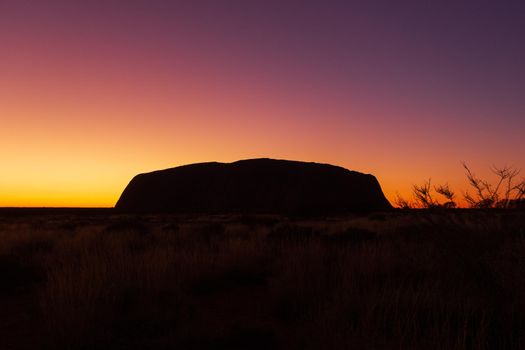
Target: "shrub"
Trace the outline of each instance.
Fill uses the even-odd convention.
[[[490,171],[498,177],[494,183],[477,177],[470,169],[464,161],[462,163],[469,184],[474,190],[474,195],[467,191],[462,195],[470,208],[512,208],[525,207],[525,178],[518,182],[516,179],[521,170],[510,166],[498,167],[492,166]],[[395,203],[397,207],[402,209],[419,208],[457,208],[455,192],[451,190],[448,184],[433,186],[431,184],[431,178],[429,180],[420,185],[413,185],[413,195],[414,199],[412,202],[402,197],[398,193]],[[447,200],[443,202],[436,199],[433,191]]]

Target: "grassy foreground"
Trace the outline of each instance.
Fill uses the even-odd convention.
[[[316,219],[294,219],[272,216],[221,216],[119,215],[110,213],[32,213],[28,215],[0,214],[0,349],[9,349],[403,349],[525,349],[525,216],[523,211],[504,211],[446,210],[433,212],[414,210],[357,216]]]

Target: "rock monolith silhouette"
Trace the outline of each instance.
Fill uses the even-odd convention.
[[[230,212],[247,213],[280,213],[319,214],[385,210],[392,207],[384,195],[376,178],[372,175],[351,171],[341,167],[325,164],[262,158],[258,159],[242,160],[231,163],[222,163],[214,162],[193,164],[136,175],[125,189],[115,207],[123,211],[141,212],[220,213]]]

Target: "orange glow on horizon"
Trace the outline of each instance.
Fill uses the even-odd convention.
[[[212,1],[184,6],[178,2],[152,1],[122,2],[43,2],[29,1],[0,4],[0,176],[0,207],[112,207],[131,178],[136,174],[196,162],[234,160],[262,157],[321,162],[375,175],[392,204],[397,194],[410,199],[412,186],[431,178],[434,185],[448,182],[459,198],[468,186],[460,161],[466,161],[481,177],[491,179],[489,165],[511,165],[525,170],[523,147],[525,125],[523,95],[525,78],[521,59],[522,36],[507,16],[498,26],[489,25],[493,10],[480,22],[465,27],[463,18],[454,18],[455,11],[433,12],[429,18],[448,20],[451,25],[444,29],[441,21],[427,22],[392,7],[392,18],[387,18],[375,8],[343,1],[336,6],[271,6],[271,1],[239,3],[236,11]],[[471,28],[485,32],[473,37]]]

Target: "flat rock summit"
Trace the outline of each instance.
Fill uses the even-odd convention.
[[[186,165],[137,175],[131,181],[123,192],[115,207],[121,211],[142,212],[169,212],[192,213],[197,212],[214,213],[223,212],[324,214],[363,211],[372,211],[390,209],[391,205],[385,197],[376,178],[372,175],[356,172],[337,166],[325,164],[263,158],[259,159],[242,160],[231,163],[210,162]]]

